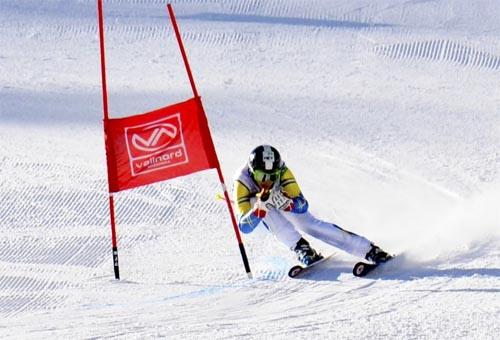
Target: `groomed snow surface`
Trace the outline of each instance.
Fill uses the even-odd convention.
[[[95,0],[1,0],[0,11],[0,338],[55,338],[284,339],[498,339],[500,335],[500,91],[500,7],[497,0],[460,1],[344,0],[178,0],[173,3],[227,183],[253,147],[265,142],[276,146],[295,174],[314,214],[363,235],[400,257],[369,277],[356,279],[350,272],[357,259],[316,240],[309,239],[323,253],[335,252],[335,256],[301,279],[288,279],[287,272],[295,258],[263,228],[243,237],[254,278],[247,279],[225,205],[214,198],[221,190],[213,170],[116,194],[116,209],[121,281],[114,280],[112,262],[103,128],[96,4]],[[192,97],[163,0],[108,0],[104,1],[110,116],[117,117],[141,113]]]

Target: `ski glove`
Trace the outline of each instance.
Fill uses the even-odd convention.
[[[269,210],[274,208],[271,197],[272,197],[272,192],[262,189],[256,196],[257,199],[254,205],[254,207],[252,211],[254,215],[261,219],[264,218]]]

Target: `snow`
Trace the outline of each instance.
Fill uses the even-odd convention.
[[[226,207],[214,197],[221,190],[214,170],[116,194],[118,244],[122,281],[113,278],[103,133],[98,37],[95,0],[1,1],[0,6],[0,336],[4,338],[256,338],[298,338],[497,339],[500,334],[500,173],[500,94],[498,87],[500,72],[499,7],[497,0],[470,1],[334,0],[176,0],[173,4],[227,183],[255,145],[269,142],[279,149],[294,172],[314,214],[363,235],[400,256],[369,278],[354,278],[350,271],[357,259],[314,239],[315,248],[335,255],[309,275],[293,280],[286,277],[293,255],[262,228],[243,236],[254,278],[246,277]],[[104,0],[110,115],[116,117],[140,113],[189,98],[191,93],[164,3],[159,0]]]

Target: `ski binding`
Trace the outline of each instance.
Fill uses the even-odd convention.
[[[295,278],[301,274],[308,271],[311,268],[327,260],[333,256],[333,253],[332,253],[313,263],[307,266],[303,265],[296,265],[291,268],[288,273],[289,278]]]
[[[372,263],[360,262],[356,263],[353,268],[353,275],[359,277],[363,277],[365,276],[371,272],[379,266],[384,264],[392,260],[395,257],[391,256],[386,262],[382,262],[377,264]]]

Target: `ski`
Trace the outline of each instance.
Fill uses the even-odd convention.
[[[353,275],[359,277],[363,277],[367,275],[379,266],[392,260],[395,257],[391,257],[390,259],[385,262],[379,263],[380,264],[375,264],[363,262],[359,262],[354,265],[353,270]]]
[[[334,254],[332,253],[315,262],[307,266],[303,265],[296,265],[294,266],[289,270],[288,275],[291,278],[295,278],[300,275],[308,271],[313,267],[327,260],[333,256]]]

